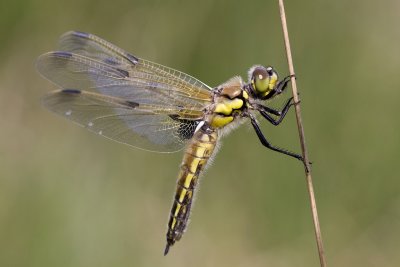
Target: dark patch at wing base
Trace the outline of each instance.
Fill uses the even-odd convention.
[[[179,128],[177,131],[179,137],[185,140],[192,138],[196,128],[200,121],[196,120],[192,120],[180,119],[178,115],[169,115],[170,118],[176,121],[179,121],[180,123]]]

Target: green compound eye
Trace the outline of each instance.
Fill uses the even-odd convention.
[[[253,68],[251,76],[251,81],[254,89],[257,94],[263,97],[264,97],[270,93],[275,87],[278,78],[276,73],[271,66],[266,68],[262,66],[257,66]]]
[[[257,70],[252,74],[254,75],[255,87],[256,91],[261,92],[266,92],[269,86],[269,77],[267,76],[267,72],[264,70]]]

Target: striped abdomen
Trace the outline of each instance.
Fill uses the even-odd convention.
[[[177,189],[172,208],[168,225],[167,239],[167,243],[164,254],[167,254],[170,246],[171,246],[182,237],[187,225],[192,203],[193,197],[198,180],[200,174],[205,167],[209,159],[212,155],[217,141],[217,131],[210,128],[204,124],[193,136],[185,151],[183,160],[181,165],[177,183]]]

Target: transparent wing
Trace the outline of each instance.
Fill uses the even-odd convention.
[[[187,140],[191,138],[199,121],[180,119],[178,114],[183,110],[166,109],[162,108],[158,110],[153,106],[143,105],[117,98],[106,96],[100,94],[72,89],[65,89],[52,92],[44,96],[42,100],[44,105],[50,110],[71,120],[83,126],[89,130],[95,133],[119,142],[150,151],[167,152],[172,152],[177,151],[182,148]]]
[[[74,31],[70,31],[60,37],[59,46],[60,51],[65,51],[80,55],[98,61],[103,62],[116,68],[130,72],[131,77],[144,78],[150,80],[153,84],[157,83],[173,86],[175,91],[179,91],[184,95],[200,101],[209,101],[211,88],[195,78],[180,71],[143,59],[141,59],[106,41],[92,34]]]
[[[43,103],[47,108],[80,124],[92,131],[114,140],[147,150],[162,152],[171,152],[179,150],[192,135],[199,121],[202,117],[204,108],[210,104],[211,98],[210,88],[199,81],[181,72],[137,58],[93,35],[81,33],[71,32],[61,36],[61,48],[67,51],[57,52],[51,52],[40,56],[37,62],[37,69],[45,77],[63,89],[44,96]]]

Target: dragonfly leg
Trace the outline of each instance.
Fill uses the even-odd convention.
[[[265,137],[260,128],[257,122],[253,116],[250,116],[251,122],[254,129],[261,143],[266,147],[272,150],[295,158],[304,162],[304,160],[302,156],[298,154],[291,152],[285,149],[280,148],[272,145]]]
[[[277,84],[275,89],[278,94],[283,92],[287,86],[290,81],[292,77],[293,77],[297,78],[296,77],[295,75],[289,75],[287,76]]]
[[[259,106],[260,109],[259,110],[260,114],[272,124],[276,126],[280,124],[286,115],[291,106],[295,105],[296,104],[292,102],[293,98],[292,96],[291,98],[289,98],[282,109],[282,110],[279,111],[265,106]],[[276,119],[275,119],[269,114],[272,114],[278,116],[280,116]]]

